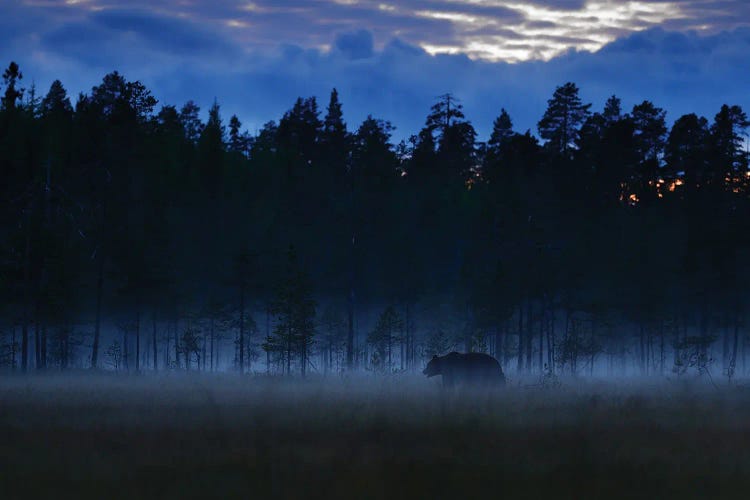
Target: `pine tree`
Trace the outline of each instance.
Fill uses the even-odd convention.
[[[157,102],[148,89],[139,81],[128,82],[119,72],[115,71],[104,76],[101,84],[92,88],[91,97],[91,103],[99,113],[113,125],[117,125],[121,127],[128,126],[132,128],[132,122],[144,123],[149,119]]]
[[[622,113],[621,99],[613,95],[606,101],[602,115],[606,124],[609,126],[623,118]]]
[[[538,124],[539,133],[542,138],[548,141],[548,146],[553,152],[567,156],[577,138],[578,132],[588,116],[591,104],[583,104],[579,94],[579,89],[574,83],[570,82],[556,88],[552,98],[548,102],[548,107],[543,117]]]
[[[346,124],[343,119],[342,105],[339,101],[337,90],[334,88],[331,93],[326,116],[324,117],[322,135],[323,141],[330,147],[334,147],[337,149],[344,149],[346,138],[347,133],[346,128]]]
[[[690,190],[696,185],[706,181],[708,155],[709,135],[708,121],[703,117],[699,117],[695,114],[688,114],[677,119],[673,125],[665,145],[665,158],[668,168],[672,175],[676,176],[681,173],[685,178]]]
[[[465,182],[472,174],[472,170],[477,163],[476,152],[476,131],[470,122],[466,121],[462,105],[457,98],[448,93],[438,97],[438,101],[432,106],[415,148],[414,165],[418,170],[422,169],[421,164],[432,165],[431,170],[449,178],[455,176]],[[436,152],[436,158],[430,158]]]
[[[216,195],[218,188],[224,177],[225,128],[220,115],[220,106],[215,100],[209,111],[209,117],[201,132],[198,144],[198,154],[200,162],[200,166],[201,178],[206,184],[210,195]]]
[[[513,124],[510,116],[503,107],[500,114],[493,123],[493,129],[488,144],[488,152],[495,155],[499,155],[501,148],[513,135]]]
[[[194,101],[190,100],[183,105],[180,111],[180,121],[184,130],[185,137],[190,143],[197,144],[203,131],[204,126],[199,117],[200,108]]]
[[[744,143],[743,136],[745,131],[750,125],[746,114],[740,106],[733,106],[723,105],[721,109],[717,114],[710,129],[714,160],[717,165],[717,174],[729,175],[747,170],[747,158],[744,151]]]
[[[73,109],[70,100],[64,87],[60,80],[54,80],[47,94],[41,101],[41,113],[43,117],[62,116],[69,116],[73,114]]]
[[[33,120],[39,119],[41,112],[41,99],[37,93],[36,86],[35,82],[32,81],[32,83],[29,89],[26,100],[23,106],[24,110],[29,117]]]
[[[324,191],[331,190],[332,187],[339,187],[344,183],[344,179],[347,172],[347,161],[350,148],[349,144],[350,140],[343,117],[342,106],[339,100],[338,91],[334,88],[331,93],[326,115],[323,121],[323,126],[320,136],[325,171],[320,177],[323,184],[320,188]]]
[[[320,140],[322,125],[319,116],[317,101],[314,96],[306,99],[298,98],[292,109],[285,113],[279,124],[277,133],[278,145],[281,150],[285,151],[288,156],[287,168],[292,174],[299,169],[316,165],[319,158]]]
[[[16,107],[16,102],[23,98],[24,88],[17,88],[18,82],[23,79],[23,75],[19,69],[19,65],[15,62],[11,62],[8,68],[4,71],[2,76],[6,88],[2,102],[2,108],[6,110],[13,111]]]
[[[397,312],[393,306],[388,306],[380,315],[374,330],[368,334],[368,343],[374,347],[376,355],[375,358],[380,366],[375,367],[389,371],[393,368],[392,356],[394,343],[397,342],[401,334],[403,323]]]
[[[425,127],[432,133],[437,132],[439,138],[443,137],[451,126],[458,121],[462,121],[466,118],[463,112],[463,106],[456,97],[449,92],[438,97],[438,101],[432,106],[426,121]]]
[[[276,316],[276,324],[273,335],[269,337],[263,345],[263,350],[277,353],[285,364],[285,374],[291,374],[291,365],[294,358],[299,359],[301,376],[306,374],[310,350],[313,343],[315,331],[314,323],[316,306],[307,274],[300,267],[294,247],[290,246],[287,255],[287,264],[285,277],[278,290],[276,298],[271,307],[271,312]]]
[[[229,140],[228,147],[229,151],[240,154],[244,156],[247,156],[250,146],[250,139],[247,134],[240,131],[242,124],[236,115],[232,115],[229,122]]]
[[[193,325],[189,325],[183,332],[183,334],[180,340],[180,348],[185,357],[185,363],[186,371],[190,370],[192,358],[196,360],[196,364],[200,366],[201,345],[202,341],[198,328]]]
[[[370,188],[391,186],[397,177],[397,160],[390,143],[391,134],[394,129],[390,122],[373,118],[372,115],[368,115],[358,129],[353,139],[352,164],[356,174],[362,176],[364,184]]]
[[[248,321],[252,322],[252,318],[246,318],[247,294],[251,273],[251,262],[252,256],[246,248],[242,248],[239,253],[235,256],[233,273],[234,277],[233,284],[237,286],[239,294],[238,307],[238,322],[237,320],[238,332],[237,344],[238,352],[238,368],[241,374],[245,372],[245,351],[246,329]]]
[[[346,322],[343,317],[335,307],[329,305],[324,311],[320,319],[321,345],[325,372],[333,371],[334,363],[334,359],[338,360],[340,352],[345,349],[346,343]]]
[[[666,142],[667,129],[666,124],[666,112],[649,101],[646,101],[634,107],[631,113],[631,117],[634,127],[635,140],[637,151],[642,162],[651,162],[658,163],[663,151],[664,146]]]

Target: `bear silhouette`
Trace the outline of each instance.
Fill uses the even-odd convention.
[[[428,363],[423,372],[428,378],[441,375],[444,388],[451,388],[460,386],[467,387],[493,387],[505,385],[505,378],[499,362],[492,356],[482,353],[464,353],[452,352],[444,356],[434,356]]]

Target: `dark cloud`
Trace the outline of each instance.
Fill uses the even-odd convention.
[[[526,28],[541,29],[547,29],[559,27],[557,23],[550,21],[527,21],[522,25]]]
[[[440,0],[408,0],[396,3],[401,7],[416,11],[426,11],[442,13],[463,14],[471,16],[487,16],[499,21],[508,22],[517,22],[525,19],[523,13],[515,9],[501,5],[482,3],[475,3]]]
[[[573,80],[582,88],[582,97],[600,109],[608,95],[619,94],[628,108],[647,98],[668,110],[670,119],[694,111],[712,118],[724,102],[748,106],[746,84],[750,79],[750,67],[740,63],[750,49],[748,33],[744,30],[704,37],[693,34],[676,34],[657,29],[633,35],[594,53],[572,51],[548,62],[536,61],[514,64],[473,61],[463,56],[430,56],[420,48],[401,41],[393,41],[367,59],[352,60],[325,53],[300,49],[253,62],[253,66],[215,82],[202,75],[182,73],[177,80],[188,83],[167,98],[181,100],[194,96],[194,89],[200,89],[207,104],[214,95],[220,95],[225,109],[237,111],[249,123],[258,124],[281,115],[299,95],[316,95],[324,101],[332,87],[338,87],[348,122],[354,126],[370,112],[391,120],[399,127],[396,135],[400,137],[416,132],[422,124],[435,96],[450,90],[462,99],[467,113],[485,138],[501,106],[510,111],[519,129],[533,131],[555,86]]]
[[[108,30],[88,22],[73,22],[47,32],[41,36],[41,45],[47,50],[53,51],[57,55],[71,58],[78,62],[93,66],[101,66],[112,60],[112,56],[109,51],[117,48],[111,46],[113,41]]]
[[[120,34],[133,34],[140,38],[146,43],[175,54],[190,54],[201,55],[215,52],[234,51],[234,46],[224,39],[223,35],[210,31],[205,27],[193,21],[159,15],[147,11],[135,10],[106,9],[101,11],[96,11],[89,15],[91,22],[113,32],[110,36],[116,36]]]
[[[372,33],[366,30],[359,30],[355,32],[344,33],[337,36],[335,42],[335,46],[338,50],[351,59],[359,59],[368,58],[373,55],[374,45]]]
[[[373,49],[382,48],[382,44],[395,37],[436,51],[463,52],[475,57],[520,60],[535,56],[548,58],[570,48],[595,48],[613,37],[652,27],[656,23],[675,31],[699,29],[712,34],[750,21],[750,3],[742,0],[652,0],[614,2],[610,0],[521,0],[511,3],[501,0],[315,0],[215,0],[208,2],[189,0],[130,0],[124,8],[122,0],[83,0],[70,5],[57,0],[5,0],[6,19],[34,18],[38,23],[31,30],[43,37],[52,29],[58,28],[62,17],[69,23],[95,23],[113,32],[112,38],[120,38],[123,43],[152,46],[159,52],[177,55],[191,52],[205,56],[217,51],[270,49],[284,43],[317,48],[332,46],[332,33],[349,33],[363,28],[373,35]],[[503,43],[512,41],[533,46],[534,52],[511,54]],[[16,23],[8,23],[7,29],[0,36],[20,37],[22,33]],[[82,27],[87,36],[97,37],[93,29]],[[62,40],[65,46],[76,45],[75,41]]]
[[[562,10],[579,10],[583,8],[586,4],[588,0],[532,0],[526,3]]]
[[[227,117],[236,112],[251,129],[281,115],[298,96],[318,95],[323,102],[334,85],[340,91],[347,119],[352,128],[370,112],[395,122],[399,138],[418,131],[435,96],[450,90],[462,99],[468,114],[484,138],[502,106],[510,111],[519,129],[533,129],[556,85],[572,80],[579,84],[584,98],[599,107],[612,92],[621,96],[628,107],[647,98],[669,110],[670,118],[693,111],[712,117],[724,101],[748,106],[750,29],[739,27],[750,19],[750,4],[737,1],[686,0],[668,3],[657,0],[641,0],[655,9],[678,5],[681,15],[663,21],[660,28],[633,33],[656,22],[646,10],[618,23],[583,10],[585,1],[525,1],[559,11],[548,19],[529,19],[522,9],[508,9],[503,2],[474,3],[419,0],[363,0],[353,4],[328,1],[276,0],[192,2],[171,0],[132,0],[125,9],[119,0],[96,0],[71,6],[37,0],[34,7],[21,0],[6,0],[0,20],[0,58],[19,60],[27,80],[36,79],[41,88],[60,77],[73,94],[90,89],[106,73],[117,68],[129,78],[142,80],[161,101],[179,104],[192,97],[206,108],[217,96]],[[468,51],[468,41],[547,58],[552,47],[560,55],[548,61],[493,62],[469,59],[465,54],[430,56],[423,47],[444,46]],[[479,17],[475,23],[415,14],[416,10]],[[600,46],[602,39],[617,39],[595,53],[576,51],[576,47]],[[481,46],[470,53],[486,56]]]

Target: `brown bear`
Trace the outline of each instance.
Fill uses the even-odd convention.
[[[443,387],[450,388],[459,386],[472,387],[493,387],[505,385],[505,378],[499,362],[492,356],[482,353],[464,353],[452,352],[444,356],[433,356],[422,373],[429,378],[438,375],[442,375]]]

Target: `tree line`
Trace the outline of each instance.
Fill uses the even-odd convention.
[[[515,130],[509,113],[501,109],[487,141],[481,141],[456,95],[437,96],[420,132],[394,145],[392,123],[370,115],[354,129],[346,124],[335,88],[323,110],[315,97],[299,98],[278,121],[268,121],[256,134],[245,131],[237,115],[225,121],[218,101],[210,107],[205,123],[195,102],[161,106],[145,86],[114,71],[73,101],[59,80],[43,96],[34,85],[24,89],[21,69],[12,62],[3,74],[0,114],[0,294],[0,364],[20,370],[108,366],[117,370],[220,369],[298,373],[364,369],[386,371],[414,370],[429,355],[454,349],[490,352],[517,373],[681,373],[719,368],[730,378],[746,368],[746,278],[749,274],[747,116],[738,105],[724,105],[711,120],[690,113],[667,125],[666,111],[646,99],[627,113],[614,95],[599,112],[583,101],[575,83],[557,86],[534,134]]]

